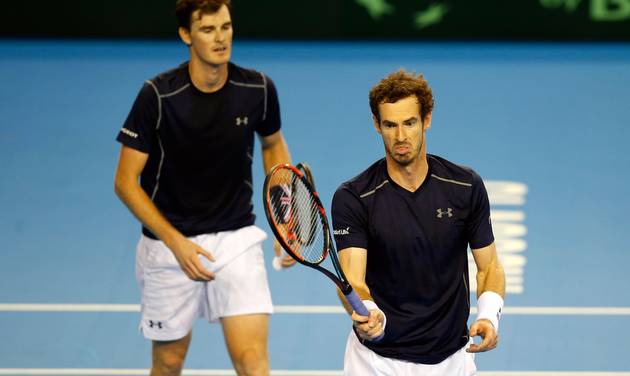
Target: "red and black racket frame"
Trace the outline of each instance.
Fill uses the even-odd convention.
[[[334,282],[344,295],[351,306],[359,315],[368,316],[369,312],[349,283],[340,265],[336,252],[330,231],[330,227],[325,210],[317,193],[308,177],[297,167],[290,164],[280,164],[275,166],[271,169],[264,182],[263,193],[264,211],[273,233],[280,244],[297,262],[321,272]],[[336,275],[321,266],[317,263],[308,262],[292,251],[290,245],[286,243],[281,233],[277,228],[278,224],[275,219],[272,212],[269,182],[269,177],[273,175],[278,169],[287,169],[291,170],[301,179],[305,186],[313,196],[318,207],[324,233],[324,243],[325,245],[324,254],[320,263],[326,258],[327,253],[330,253],[331,260],[336,273]]]

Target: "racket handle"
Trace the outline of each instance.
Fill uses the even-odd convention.
[[[345,295],[348,302],[356,313],[362,316],[369,316],[369,312],[368,310],[356,292],[353,289],[349,294]],[[371,342],[380,342],[383,338],[385,333],[383,332],[381,335],[369,341]]]
[[[353,289],[349,294],[345,295],[346,298],[348,302],[356,313],[362,316],[369,316],[369,312],[358,295]]]

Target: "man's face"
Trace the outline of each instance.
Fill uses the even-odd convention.
[[[191,45],[191,58],[196,58],[208,64],[217,66],[228,63],[230,59],[233,33],[231,18],[229,10],[225,4],[216,13],[210,14],[200,14],[199,10],[192,13],[190,31],[184,29],[180,29],[180,35],[186,44]]]
[[[420,111],[420,105],[416,96],[411,96],[399,100],[393,103],[383,103],[379,104],[380,123],[374,118],[375,127],[377,131],[382,137],[386,152],[391,159],[400,165],[405,166],[410,164],[418,159],[421,155],[424,142],[424,131],[429,127],[431,119],[431,114],[427,114],[424,123],[421,118]]]

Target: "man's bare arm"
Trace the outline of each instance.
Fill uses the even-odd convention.
[[[495,244],[493,243],[485,247],[477,249],[473,249],[472,253],[478,270],[476,275],[477,285],[478,309],[478,319],[471,325],[470,332],[471,337],[478,336],[482,336],[482,342],[478,344],[471,344],[467,351],[472,352],[482,352],[494,349],[498,343],[497,327],[500,314],[500,309],[495,306],[502,306],[505,293],[505,277],[503,268],[499,262]],[[484,305],[491,309],[493,313],[488,314],[482,306]]]
[[[140,185],[138,179],[144,168],[148,159],[148,154],[122,145],[115,176],[115,192],[121,200],[137,218],[171,249],[180,265],[188,277],[194,280],[214,280],[214,274],[207,270],[201,263],[197,254],[201,254],[211,261],[215,261],[211,254],[182,235],[161,213]]]
[[[367,249],[352,247],[343,249],[338,253],[339,257],[340,265],[350,284],[362,300],[366,300],[373,301],[369,288],[366,283],[365,279],[367,262]],[[362,339],[373,339],[379,336],[384,330],[384,315],[380,310],[376,309],[369,310],[369,317],[361,316],[354,312],[341,291],[337,289],[338,295],[347,312],[350,314],[357,332]]]
[[[287,143],[286,142],[281,131],[278,131],[270,136],[261,137],[261,142],[263,162],[265,173],[269,172],[273,166],[283,163],[290,163],[291,159]]]
[[[261,137],[261,144],[264,170],[267,175],[273,166],[284,163],[291,163],[291,159],[287,143],[286,142],[281,131],[277,131],[276,133],[265,137]],[[280,243],[274,239],[274,251],[276,256],[280,261],[279,265],[283,268],[293,266],[296,262],[293,258],[285,254],[285,257],[279,257],[282,255]]]

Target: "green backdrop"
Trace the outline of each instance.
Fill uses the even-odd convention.
[[[289,0],[233,0],[233,16],[238,38],[314,39],[447,39],[586,40],[630,40],[630,0],[436,0],[432,1],[410,0],[325,0],[311,1]],[[6,2],[0,16],[0,35],[7,37],[93,37],[172,38],[176,36],[176,24],[173,12],[174,0],[116,0],[102,1],[70,0],[56,2],[34,0],[26,2]]]

